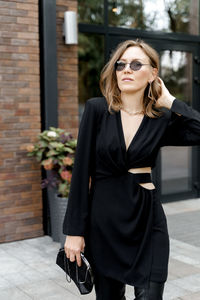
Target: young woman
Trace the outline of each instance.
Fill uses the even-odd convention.
[[[72,261],[77,260],[78,265],[81,265],[80,251],[84,251],[91,263],[95,276],[95,291],[97,300],[120,300],[125,299],[125,284],[134,285],[136,300],[161,300],[163,296],[164,284],[167,278],[169,251],[169,240],[166,219],[160,200],[157,196],[155,187],[151,178],[151,170],[155,165],[156,158],[160,148],[166,145],[200,145],[200,114],[189,106],[171,95],[158,75],[159,67],[159,58],[155,50],[142,41],[127,40],[119,45],[102,71],[100,84],[104,98],[93,98],[87,101],[80,125],[68,206],[63,226],[63,231],[66,235],[65,250],[67,256]]]

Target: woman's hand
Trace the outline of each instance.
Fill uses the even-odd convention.
[[[161,95],[157,100],[155,104],[155,107],[159,108],[161,107],[165,107],[169,109],[170,109],[175,98],[176,97],[172,96],[166,87],[163,81],[160,77],[158,77],[159,83],[160,81],[161,89]]]
[[[85,244],[85,242],[84,237],[80,236],[69,236],[69,234],[66,238],[65,244],[64,247],[67,258],[69,258],[71,262],[75,261],[76,260],[79,267],[81,266],[81,259],[80,252],[84,252]]]

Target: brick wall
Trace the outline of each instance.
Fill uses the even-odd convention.
[[[57,10],[57,50],[58,72],[58,87],[59,119],[59,127],[63,128],[72,133],[75,138],[77,134],[78,120],[78,65],[77,46],[71,45],[65,45],[62,36],[62,27],[64,15],[64,12],[68,10],[77,11],[77,0],[72,1],[64,0],[56,0]]]
[[[27,158],[26,153],[26,146],[30,143],[34,142],[36,136],[40,131],[41,126],[40,121],[40,85],[39,62],[39,45],[38,22],[38,0],[20,0],[14,1],[1,0],[0,3],[0,242],[10,241],[43,235],[42,220],[42,202],[40,184],[40,178],[41,174],[40,167],[35,163],[34,159]]]

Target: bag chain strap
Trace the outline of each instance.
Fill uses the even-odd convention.
[[[71,280],[71,276],[69,264],[68,259],[67,260],[66,256],[64,252],[64,264],[66,276],[66,279],[70,284]],[[76,262],[76,279],[79,284],[82,284],[86,282],[88,271],[89,269],[88,266],[86,272],[85,276],[85,280],[83,281],[79,281],[78,274],[78,267]],[[68,273],[67,272],[67,267],[68,269]],[[66,263],[67,261],[67,265],[66,267]],[[68,274],[69,273],[69,276]]]

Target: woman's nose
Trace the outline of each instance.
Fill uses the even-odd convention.
[[[130,68],[130,64],[126,64],[125,69],[124,67],[124,72],[132,72],[132,69]]]

